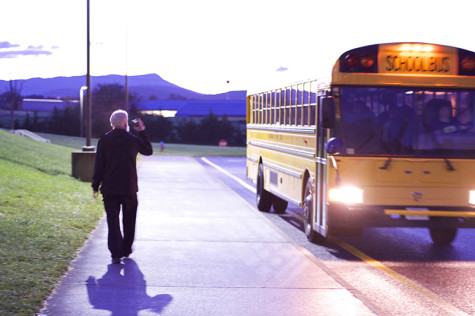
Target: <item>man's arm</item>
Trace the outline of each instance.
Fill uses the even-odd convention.
[[[139,143],[139,152],[144,155],[148,156],[153,154],[153,148],[148,136],[145,131],[145,126],[141,119],[139,117],[138,122],[138,126],[134,126],[133,128],[137,131],[141,141]]]
[[[144,155],[147,156],[149,156],[153,154],[153,148],[148,136],[145,131],[143,131],[139,132],[140,141],[139,144],[139,152]]]
[[[97,198],[99,189],[99,187],[103,179],[105,163],[103,153],[103,147],[101,139],[99,139],[99,140],[96,152],[94,167],[92,182],[91,187],[92,185],[93,193],[93,198]]]

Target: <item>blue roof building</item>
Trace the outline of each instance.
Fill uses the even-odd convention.
[[[207,101],[197,100],[195,101],[189,101],[178,111],[177,116],[180,117],[195,117],[206,116],[213,112],[214,115],[221,116],[225,115],[228,117],[246,117],[246,100],[215,100]]]
[[[182,100],[145,100],[147,101],[142,101],[138,104],[137,109],[139,111],[143,114],[154,115],[168,117],[174,117],[178,111],[183,107],[186,101]]]
[[[55,99],[22,99],[21,111],[34,112],[53,112],[54,108],[56,108],[59,110],[63,110],[68,107],[72,107],[78,105],[78,100],[73,100],[67,101]]]
[[[137,107],[140,112],[144,114],[160,115],[168,117],[193,118],[198,118],[207,116],[211,113],[218,116],[226,116],[231,120],[241,120],[246,118],[246,99],[242,100],[149,100],[140,102]]]

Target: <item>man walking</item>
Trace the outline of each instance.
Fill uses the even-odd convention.
[[[108,247],[111,253],[113,263],[121,263],[121,258],[129,256],[132,252],[132,245],[134,240],[136,216],[138,203],[137,198],[138,187],[137,182],[136,157],[138,153],[145,155],[152,155],[153,149],[145,130],[145,126],[139,118],[132,128],[138,132],[138,136],[128,133],[128,112],[121,110],[117,110],[110,116],[110,123],[113,129],[101,137],[98,142],[96,154],[92,184],[94,199],[98,196],[99,186],[103,197],[104,206],[107,216],[108,230]],[[119,215],[122,206],[123,236],[120,227]]]

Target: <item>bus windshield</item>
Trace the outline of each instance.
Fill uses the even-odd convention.
[[[475,90],[452,90],[403,88],[353,87],[340,87],[335,89],[335,95],[340,96],[340,104],[335,135],[343,140],[344,147],[341,151],[340,155],[353,155],[404,156],[454,158],[475,158],[475,137],[474,116]]]

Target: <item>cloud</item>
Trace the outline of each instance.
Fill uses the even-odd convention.
[[[280,67],[277,69],[275,70],[278,72],[284,72],[288,70],[288,68],[286,67],[280,66],[282,67]]]
[[[0,51],[0,58],[16,58],[20,56],[29,56],[34,55],[32,56],[46,55],[50,55],[53,53],[49,51],[37,50],[20,50],[18,51]]]
[[[36,46],[30,45],[25,49],[11,49],[13,48],[17,48],[21,46],[17,44],[12,44],[8,41],[0,42],[0,58],[16,58],[22,56],[30,56],[51,55],[52,52],[44,49],[43,45]]]
[[[43,47],[42,45],[38,46],[34,46],[30,45],[28,46],[28,50],[36,51],[40,51],[44,48]]]
[[[4,42],[0,42],[0,49],[7,48],[11,48],[18,47],[21,45],[15,44],[11,44],[11,43],[7,41],[2,41]]]

